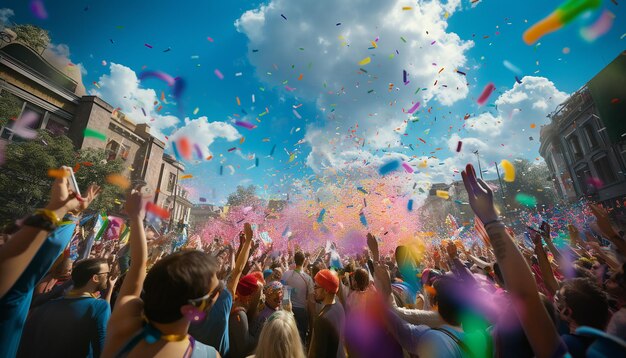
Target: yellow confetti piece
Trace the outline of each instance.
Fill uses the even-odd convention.
[[[244,143],[245,139],[245,137],[241,137],[240,142],[240,144]]]
[[[292,153],[289,158],[289,162],[288,160],[289,163],[293,161],[295,158],[295,153]]]
[[[375,41],[371,41],[372,46],[375,48],[377,48],[377,45]]]
[[[512,163],[507,160],[504,159],[501,161],[501,165],[503,169],[504,173],[504,181],[509,182],[513,182],[515,179],[515,169]]]
[[[239,97],[236,97],[237,106],[238,104],[240,106],[241,105],[241,101],[240,101]]]
[[[419,168],[426,168],[427,166],[427,161],[425,160],[421,162],[420,161]]]
[[[408,6],[404,6],[406,7],[402,7],[402,10],[406,11],[411,10],[412,10],[412,7]]]
[[[362,66],[370,63],[371,62],[371,58],[369,57],[367,57],[365,58],[359,62],[358,61],[358,65]]]
[[[195,115],[199,112],[199,107],[196,107],[193,112],[194,116]]]
[[[111,174],[106,177],[107,184],[108,183],[117,186],[122,189],[125,190],[129,188],[130,186],[130,181],[125,177],[119,174]]]
[[[67,177],[69,176],[69,172],[63,169],[48,169],[48,176],[54,178],[62,178]]]
[[[449,193],[447,191],[437,190],[436,193],[437,196],[443,199],[449,199]]]

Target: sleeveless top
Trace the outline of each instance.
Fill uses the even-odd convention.
[[[155,327],[149,323],[146,323],[142,329],[125,344],[115,356],[117,358],[123,358],[128,356],[128,355],[140,341],[144,340],[149,344],[153,344],[160,340],[162,333]],[[190,343],[182,358],[217,358],[216,349],[212,347],[196,341],[192,336],[188,335]]]

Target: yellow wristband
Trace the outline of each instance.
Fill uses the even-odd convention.
[[[39,209],[37,210],[36,210],[35,214],[39,214],[44,216],[49,219],[51,223],[57,226],[60,220],[55,213],[51,210],[45,209]]]

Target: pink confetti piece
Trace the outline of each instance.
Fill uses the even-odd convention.
[[[407,113],[412,114],[419,108],[420,104],[420,102],[418,102],[414,104],[407,112]]]
[[[215,75],[221,80],[223,80],[224,76],[219,69],[215,69],[214,72]]]
[[[210,37],[207,37],[207,40],[210,42],[214,42],[214,39]]]
[[[285,88],[287,91],[291,92],[295,90],[297,88],[293,88],[286,85]]]
[[[37,113],[29,111],[21,116],[14,124],[13,128],[11,130],[17,135],[25,139],[33,139],[37,137],[37,132],[29,127],[36,123],[39,119],[39,115]]]
[[[408,163],[404,162],[403,161],[402,165],[406,172],[409,173],[413,173],[414,171],[413,169]]]
[[[437,42],[435,41],[433,41],[432,40],[431,45],[433,45]]]
[[[235,121],[235,125],[249,129],[253,129],[257,127],[257,126],[251,123],[243,121]]]
[[[582,37],[589,42],[595,41],[596,39],[610,31],[611,27],[612,27],[615,16],[611,11],[605,10],[602,14],[598,19],[598,20],[588,27],[583,28],[579,31]]]
[[[495,85],[492,83],[488,83],[485,87],[479,98],[477,99],[477,103],[480,105],[484,105],[487,101],[495,89]]]
[[[32,0],[29,5],[32,14],[39,19],[46,19],[48,18],[48,14],[45,8],[44,4],[42,0]]]

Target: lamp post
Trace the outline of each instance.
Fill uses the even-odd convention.
[[[476,155],[478,163],[479,169],[479,171],[481,179],[483,179],[483,173],[482,171],[480,159],[479,152],[477,149],[476,151],[472,152]]]

